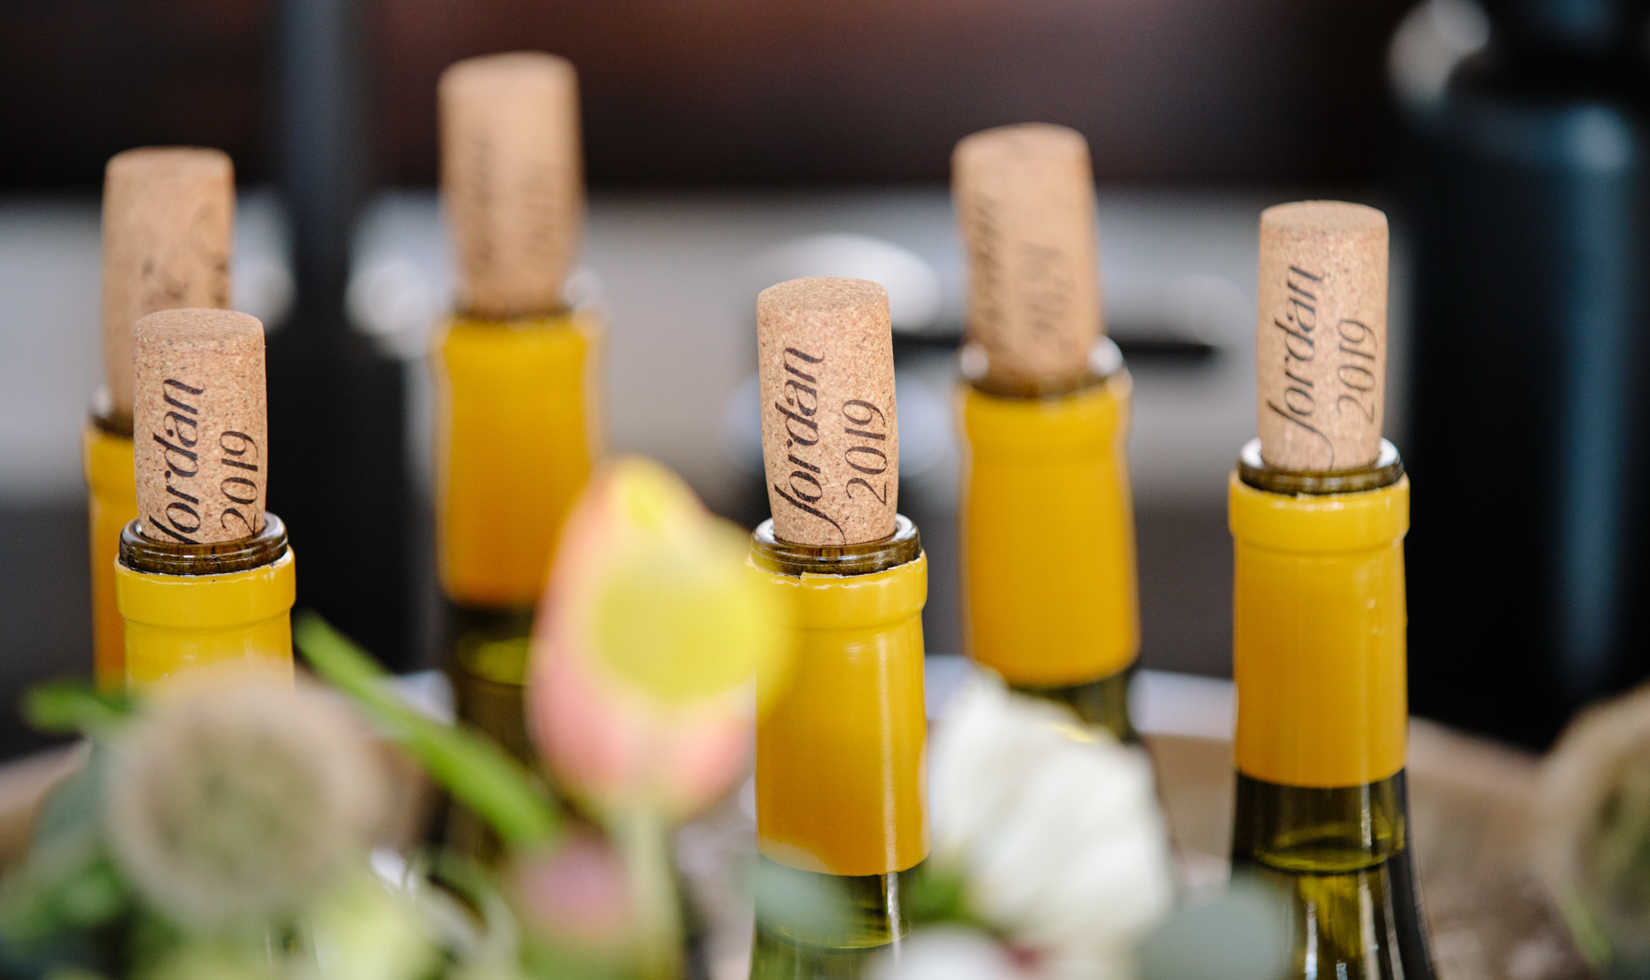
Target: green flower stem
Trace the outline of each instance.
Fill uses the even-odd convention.
[[[670,844],[672,825],[654,808],[637,807],[617,813],[611,822],[611,832],[624,860],[637,933],[637,977],[641,980],[678,980],[684,973],[681,912],[672,860],[673,850]]]
[[[388,674],[363,651],[314,613],[301,613],[294,622],[294,642],[318,675],[349,696],[397,743],[426,768],[433,778],[488,823],[508,847],[516,851],[555,844],[562,834],[562,816],[551,794],[526,769],[493,742],[465,728],[444,725],[416,711],[385,685]]]
[[[59,680],[45,683],[30,690],[24,696],[22,712],[26,721],[37,730],[57,734],[79,733],[94,737],[104,735],[124,724],[134,711],[134,702],[129,696],[104,693],[86,682],[77,680]]]

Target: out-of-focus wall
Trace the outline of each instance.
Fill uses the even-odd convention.
[[[428,182],[434,173],[433,83],[440,68],[456,57],[512,48],[541,48],[572,57],[584,80],[590,170],[600,178],[630,181],[938,180],[947,176],[950,149],[958,138],[988,126],[1037,118],[1075,126],[1091,139],[1100,179],[1299,180],[1371,179],[1382,165],[1377,147],[1386,127],[1381,72],[1384,45],[1410,0],[707,0],[594,0],[554,3],[537,0],[377,0],[383,63],[380,117],[389,176],[400,182]]]
[[[360,0],[365,18],[377,177],[386,182],[428,184],[435,173],[434,86],[439,70],[458,57],[531,47],[567,55],[582,71],[590,172],[594,183],[788,183],[943,179],[954,140],[988,125],[1038,118],[1073,125],[1090,137],[1102,180],[1361,181],[1378,176],[1388,120],[1382,85],[1383,47],[1408,0],[641,0]],[[95,185],[106,156],[137,143],[190,142],[223,146],[250,180],[270,174],[276,0],[9,0],[0,9],[0,130],[12,151],[0,155],[0,185]]]
[[[216,146],[231,154],[240,177],[259,181],[268,174],[272,125],[273,58],[271,0],[0,0],[0,187],[100,187],[105,160],[116,152],[138,145],[185,144]]]

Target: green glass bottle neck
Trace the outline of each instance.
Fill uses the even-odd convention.
[[[817,574],[840,575],[861,575],[884,571],[916,559],[921,552],[920,536],[914,524],[903,515],[896,515],[896,529],[892,535],[876,541],[839,546],[829,545],[822,546],[797,544],[777,539],[772,518],[761,523],[752,534],[752,554],[757,564],[770,571],[786,575]]]
[[[1289,873],[1335,874],[1375,867],[1406,847],[1407,805],[1403,772],[1365,786],[1326,788],[1283,786],[1237,773],[1236,817],[1232,849],[1234,861],[1247,861]]]
[[[984,345],[970,341],[960,352],[958,364],[963,381],[981,393],[1000,398],[1032,400],[1063,398],[1102,385],[1125,367],[1121,351],[1109,337],[1102,336],[1097,339],[1083,370],[1065,374],[1036,376],[1008,375],[992,370]]]
[[[756,924],[751,972],[751,980],[854,980],[868,975],[877,957],[904,939],[910,931],[903,903],[917,869],[882,875],[839,876],[792,869],[762,856],[758,873]]]
[[[1133,664],[1114,674],[1075,685],[1051,687],[1013,685],[1014,691],[1062,705],[1072,711],[1083,724],[1106,729],[1123,744],[1137,744],[1141,738],[1133,725],[1129,709],[1128,690],[1135,668]]]
[[[234,541],[202,544],[155,540],[142,533],[142,518],[133,520],[122,531],[118,552],[120,564],[140,573],[190,576],[234,574],[269,565],[283,556],[288,549],[288,536],[283,522],[275,514],[265,511],[263,529],[256,535]]]
[[[106,434],[129,439],[133,437],[133,419],[131,413],[117,409],[107,385],[99,387],[93,394],[89,408],[89,418],[93,425]]]
[[[1244,445],[1239,453],[1238,476],[1243,483],[1258,490],[1287,495],[1324,495],[1363,492],[1382,488],[1397,483],[1404,473],[1403,463],[1395,446],[1383,438],[1377,460],[1368,466],[1347,470],[1319,472],[1281,470],[1268,465],[1262,460],[1260,439],[1254,438]]]
[[[1408,816],[1404,773],[1365,786],[1326,788],[1283,786],[1239,774],[1232,855],[1234,873],[1254,873],[1278,887],[1286,900],[1293,957],[1288,980],[1314,980],[1325,977],[1349,980],[1433,980],[1435,974],[1407,836]]]

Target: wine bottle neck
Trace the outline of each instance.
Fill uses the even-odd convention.
[[[137,573],[192,576],[214,576],[243,572],[273,564],[288,552],[288,535],[283,522],[275,514],[264,512],[263,529],[255,535],[235,541],[199,543],[182,542],[151,537],[144,531],[141,519],[134,519],[121,532],[118,554],[120,564]]]
[[[1431,980],[1435,976],[1408,838],[1408,813],[1404,773],[1400,772],[1374,783],[1338,788],[1297,787],[1265,782],[1239,773],[1232,854],[1234,874],[1253,873],[1277,886],[1288,905],[1287,929],[1293,950],[1290,980],[1329,977],[1363,980],[1398,977],[1408,980]]]
[[[959,394],[965,462],[960,520],[967,653],[1016,689],[1068,706],[1087,723],[1102,725],[1125,739],[1129,730],[1126,701],[1127,672],[1140,650],[1133,518],[1126,461],[1133,382],[1120,367],[1091,387],[1056,398],[1013,398],[985,392],[978,384],[964,384]]]
[[[1050,701],[1070,709],[1083,724],[1106,729],[1123,744],[1138,744],[1141,738],[1133,725],[1128,703],[1128,688],[1135,668],[1132,663],[1120,671],[1093,681],[1074,685],[1050,687],[1012,684],[1013,689],[1020,693]]]
[[[1395,458],[1388,471],[1398,474],[1394,483],[1350,492],[1313,493],[1297,486],[1292,493],[1257,489],[1245,476],[1247,465],[1230,479],[1230,520],[1234,541],[1234,677],[1239,695],[1235,755],[1241,774],[1285,786],[1331,788],[1371,785],[1394,775],[1404,767],[1407,730],[1404,561],[1402,543],[1408,528],[1409,484]]]
[[[761,856],[757,880],[757,926],[773,942],[793,945],[801,949],[838,952],[875,951],[909,934],[910,927],[905,910],[905,898],[915,869],[883,874],[848,876],[802,871]]]
[[[1405,778],[1402,772],[1373,783],[1347,787],[1326,788],[1289,786],[1269,782],[1238,773],[1236,815],[1232,852],[1234,861],[1251,862],[1280,872],[1310,874],[1342,874],[1376,867],[1405,848],[1407,821]]]
[[[444,595],[459,605],[504,610],[533,608],[544,590],[563,523],[590,474],[602,440],[599,416],[591,400],[593,371],[599,367],[600,321],[587,313],[566,312],[496,321],[454,316],[436,338],[431,356],[437,372],[437,566]]]
[[[921,553],[920,534],[914,524],[903,515],[895,514],[895,532],[888,537],[869,542],[841,545],[808,545],[785,541],[776,535],[774,522],[771,518],[761,523],[752,534],[752,559],[759,567],[776,574],[788,576],[811,575],[859,576],[883,572],[914,561]]]
[[[927,562],[919,548],[911,559],[879,571],[853,574],[789,570],[793,559],[776,556],[769,523],[753,534],[750,572],[792,608],[796,659],[783,675],[758,675],[758,698],[770,706],[757,725],[756,779],[758,836],[761,853],[780,864],[807,871],[854,877],[883,875],[908,870],[928,855],[929,839],[923,779],[926,734],[921,613],[926,598]],[[886,552],[906,540],[915,548],[916,530],[902,517],[892,542],[877,543]],[[835,548],[827,569],[865,560],[870,556]]]

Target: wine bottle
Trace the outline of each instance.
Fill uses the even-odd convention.
[[[569,62],[546,54],[516,53],[467,59],[448,67],[439,84],[443,198],[456,247],[459,275],[457,310],[433,339],[437,402],[437,518],[440,582],[449,608],[445,665],[455,689],[458,713],[529,764],[538,759],[527,738],[522,697],[533,609],[545,587],[562,522],[591,470],[600,442],[595,402],[600,327],[591,311],[569,309],[562,296],[582,225],[583,195],[576,72]],[[449,819],[448,841],[472,854],[490,851],[487,834],[467,812],[456,809]]]
[[[295,599],[295,561],[281,520],[265,511],[268,459],[264,332],[261,322],[247,314],[215,309],[175,309],[148,314],[134,325],[133,419],[137,516],[123,529],[114,574],[117,605],[124,622],[126,684],[137,688],[196,668],[241,666],[292,676],[290,611]]]
[[[1403,539],[1408,527],[1409,482],[1395,447],[1381,438],[1386,358],[1387,222],[1377,209],[1339,202],[1302,202],[1270,208],[1261,215],[1257,354],[1259,438],[1245,446],[1229,483],[1229,518],[1235,545],[1234,672],[1238,694],[1233,868],[1257,871],[1284,886],[1292,900],[1293,978],[1432,978],[1434,974],[1410,846],[1404,771],[1407,729]]]
[[[756,767],[757,822],[760,862],[752,980],[859,977],[880,954],[896,952],[909,929],[903,905],[911,874],[929,850],[924,773],[925,731],[921,613],[926,597],[927,565],[916,527],[897,513],[898,442],[888,301],[883,287],[860,279],[798,279],[766,289],[758,300],[758,337],[765,467],[773,516],[752,535],[751,571],[793,603],[797,658],[786,677],[758,676],[759,701],[770,706],[758,721]]]
[[[1136,738],[1127,707],[1128,679],[1140,645],[1133,518],[1126,451],[1133,384],[1115,345],[1104,337],[1099,285],[1094,192],[1088,145],[1081,135],[1064,127],[1029,123],[979,132],[958,143],[952,160],[955,206],[970,258],[970,300],[960,399],[963,440],[960,518],[965,646],[970,655],[1019,690],[1068,705],[1087,723],[1105,727],[1125,741]],[[1049,528],[1057,528],[1063,547],[1047,548]]]
[[[1437,5],[1487,15],[1487,45],[1440,79],[1435,101],[1404,106],[1403,213],[1414,218],[1408,229],[1411,309],[1406,457],[1435,491],[1419,499],[1407,548],[1413,590],[1411,695],[1418,713],[1543,752],[1578,710],[1649,677],[1650,528],[1639,502],[1650,465],[1650,404],[1638,379],[1650,330],[1650,239],[1644,218],[1650,198],[1650,119],[1645,112],[1644,7],[1630,0],[1486,0],[1480,5]],[[1544,460],[1541,475],[1497,482],[1495,493],[1480,493],[1484,476],[1514,459]],[[1464,406],[1495,406],[1494,425]]]
[[[119,691],[125,684],[125,626],[115,599],[115,564],[123,530],[138,515],[134,477],[133,412],[133,326],[140,317],[158,310],[182,307],[226,308],[230,301],[229,269],[235,202],[232,162],[222,151],[196,148],[156,148],[131,149],[111,157],[106,167],[103,207],[103,319],[105,384],[94,394],[89,418],[82,435],[83,461],[88,492],[95,680],[104,691]]]

